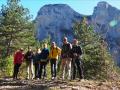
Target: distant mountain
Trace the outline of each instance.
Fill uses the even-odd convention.
[[[44,39],[49,35],[51,36],[52,40],[52,41],[56,41],[58,45],[61,45],[62,43],[62,39],[65,34],[68,38],[70,41],[74,36],[73,31],[72,26],[73,28],[73,23],[76,21],[80,21],[85,15],[80,14],[75,11],[69,6],[65,4],[50,4],[42,7],[38,12],[36,19],[35,20],[37,33],[36,31],[36,39],[40,41]],[[106,2],[99,2],[95,8],[93,14],[89,16],[87,16],[89,23],[93,25],[96,32],[98,32],[106,41],[108,43],[109,49],[116,61],[119,66],[120,64],[120,10],[116,9],[118,8],[113,7]]]
[[[68,36],[69,39],[72,39],[74,35],[73,34],[72,25],[73,27],[73,22],[75,22],[77,20],[81,20],[83,16],[76,12],[71,8],[67,5],[63,4],[49,4],[51,5],[46,5],[40,9],[36,18],[37,28],[37,33],[36,37],[38,40],[42,40],[48,36],[49,35],[51,36],[52,40],[57,42],[60,46],[62,39],[62,38],[64,35]]]
[[[119,66],[120,66],[120,10],[116,9],[118,8],[113,7],[106,2],[99,2],[95,8],[94,9],[93,15],[91,16],[92,18],[91,22],[93,25],[95,30],[107,41],[109,49],[113,56]]]

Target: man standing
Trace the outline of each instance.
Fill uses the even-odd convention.
[[[25,55],[26,62],[27,70],[27,79],[33,78],[32,79],[34,78],[34,72],[33,68],[34,70],[33,65],[33,52],[31,48],[29,46],[28,50]],[[31,75],[32,73],[32,77]],[[30,76],[31,76],[31,77],[30,78]]]
[[[43,74],[43,79],[46,78],[46,66],[48,62],[49,51],[47,47],[47,44],[45,42],[44,47],[41,52],[40,59],[40,68],[39,75],[40,73],[39,77],[41,80],[41,78]],[[43,69],[44,71],[42,75],[42,73]]]
[[[78,71],[79,75],[79,79],[83,79],[83,74],[82,65],[80,57],[82,55],[82,51],[80,46],[78,45],[78,41],[79,40],[75,39],[74,38],[71,52],[72,54],[72,58],[73,72],[73,81],[75,79],[76,73],[76,69]]]
[[[55,79],[56,77],[56,62],[58,59],[59,54],[60,56],[61,50],[59,47],[57,47],[55,42],[52,42],[49,55],[51,67],[51,77],[52,75],[51,79]]]
[[[14,66],[13,79],[17,79],[17,74],[18,76],[19,69],[22,63],[24,58],[23,49],[22,47],[21,49],[16,52],[15,51],[14,58]]]
[[[65,77],[66,71],[68,71],[68,78],[70,81],[71,77],[71,61],[70,54],[71,48],[72,48],[70,43],[67,41],[67,37],[64,37],[63,42],[61,54],[62,62],[62,78],[64,81]]]
[[[39,77],[40,64],[40,56],[41,52],[40,48],[36,48],[38,49],[34,52],[33,51],[34,55],[34,59],[33,60],[35,72],[35,79],[38,79]]]

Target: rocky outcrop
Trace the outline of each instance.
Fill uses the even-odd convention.
[[[69,40],[73,38],[74,35],[73,34],[72,25],[73,27],[73,22],[78,21],[76,20],[80,20],[82,19],[82,15],[80,15],[80,14],[76,12],[67,5],[63,4],[53,4],[55,5],[49,4],[51,5],[46,5],[44,6],[40,9],[36,18],[37,28],[37,32],[36,37],[38,40],[42,40],[48,36],[49,34],[51,37],[52,41],[56,41],[57,43],[57,44],[61,45],[62,39],[63,36],[64,38],[64,35],[68,37],[69,39]]]
[[[120,26],[120,10],[116,9],[118,8],[113,7],[107,3],[105,2],[102,2],[98,3],[96,7],[95,6],[94,11],[92,17],[92,23],[94,27],[95,30],[105,39],[108,44],[109,49],[111,53],[115,59],[118,65],[120,65],[120,60],[119,62],[120,58],[120,28],[119,30]]]
[[[70,41],[74,36],[73,29],[73,27],[72,29],[74,22],[79,21],[86,15],[84,15],[80,14],[73,10],[72,8],[65,4],[50,4],[42,7],[38,12],[37,16],[35,20],[36,26],[36,39],[40,41],[44,39],[49,35],[51,36],[52,41],[56,41],[58,45],[61,45],[63,36],[67,36]],[[120,10],[116,9],[118,8],[113,7],[107,3],[105,2],[99,2],[96,7],[95,7],[92,15],[88,16],[87,17],[89,21],[89,23],[93,25],[96,32],[100,34],[106,41],[108,44],[109,49],[111,53],[115,59],[118,65],[120,65],[120,29]]]

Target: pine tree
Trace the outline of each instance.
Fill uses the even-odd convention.
[[[87,22],[87,18],[86,20],[85,16],[81,22],[76,22],[73,28],[75,33],[76,38],[80,41],[80,45],[82,46],[83,53],[83,57],[82,57],[84,65],[84,74],[86,78],[91,79],[89,78],[96,79],[106,79],[110,77],[111,77],[110,72],[107,71],[111,70],[109,71],[114,71],[114,66],[112,58],[110,54],[107,49],[107,43],[98,35],[94,31],[92,27],[93,26],[88,25]]]
[[[5,55],[9,55],[12,51],[13,49],[21,47],[29,44],[34,43],[35,39],[34,41],[34,36],[33,34],[34,30],[34,26],[31,20],[32,16],[29,14],[29,10],[26,8],[25,8],[21,5],[20,4],[20,0],[7,0],[7,5],[3,5],[1,10],[0,13],[0,40],[1,38],[0,44],[1,46],[0,47],[4,49],[6,51]]]

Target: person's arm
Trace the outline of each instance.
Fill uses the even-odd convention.
[[[58,55],[61,55],[61,49],[58,47],[57,46]]]
[[[41,52],[38,57],[40,62],[41,59]]]
[[[24,59],[26,60],[28,55],[27,56],[28,52],[27,51],[24,55]]]
[[[16,51],[13,56],[14,58],[14,63],[13,61],[14,65],[16,62],[16,58],[17,60],[16,55]]]
[[[49,50],[47,50],[47,55],[49,58]]]
[[[61,58],[63,54],[63,47],[62,45],[61,52]]]
[[[51,56],[52,52],[52,48],[51,47],[49,53],[48,58],[50,59],[52,55]]]
[[[67,55],[71,58],[72,57],[71,52],[72,48],[72,44],[69,43],[69,50],[67,51]]]
[[[25,55],[26,54],[22,53],[22,62],[26,61],[25,60]]]
[[[78,46],[78,56],[81,56],[82,54],[82,50],[80,46]]]
[[[34,59],[34,55],[32,51],[31,54],[31,59]]]
[[[47,50],[47,63],[49,63],[49,50]]]

